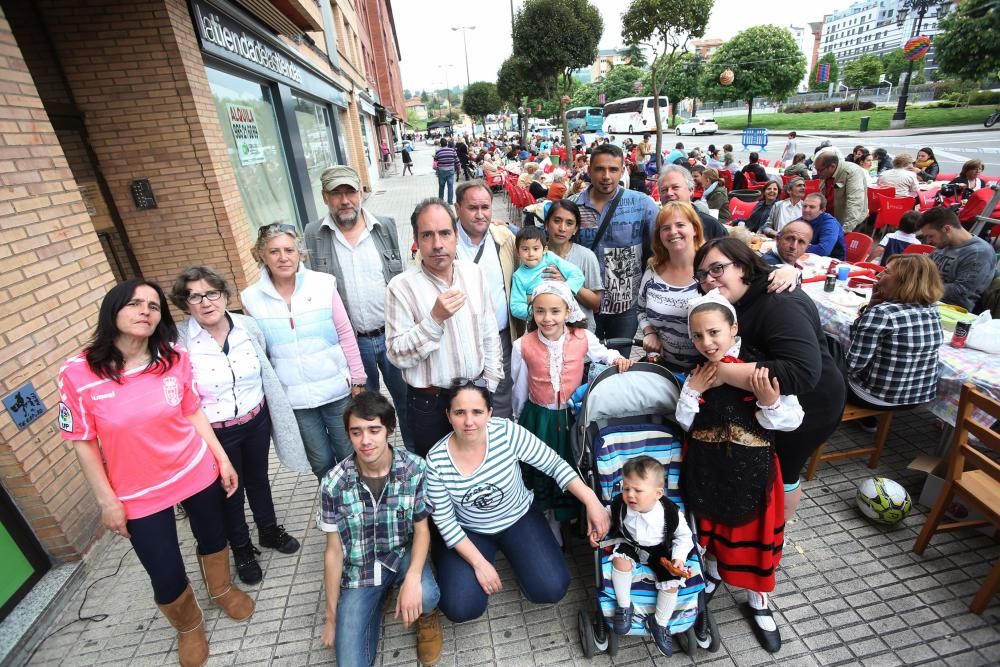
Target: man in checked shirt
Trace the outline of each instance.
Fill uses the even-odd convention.
[[[375,392],[361,392],[346,408],[343,419],[355,453],[337,464],[320,482],[321,506],[317,520],[318,527],[328,534],[324,558],[324,581],[326,592],[326,619],[321,641],[328,648],[334,647],[339,667],[371,667],[376,659],[384,601],[393,586],[400,585],[394,613],[407,626],[417,621],[417,653],[420,664],[429,667],[439,662],[443,640],[437,605],[440,593],[427,558],[430,541],[429,519],[432,509],[426,497],[425,462],[402,447],[390,447],[387,440],[396,427],[396,415],[389,401]]]

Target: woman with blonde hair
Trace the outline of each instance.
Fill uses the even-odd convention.
[[[919,181],[911,168],[913,164],[913,157],[905,152],[896,155],[892,162],[893,168],[882,173],[877,180],[878,187],[886,188],[891,187],[895,188],[897,197],[917,196]]]
[[[945,340],[936,303],[945,293],[936,264],[927,255],[917,254],[894,255],[880,274],[870,303],[851,326],[851,339],[846,356],[848,400],[861,406],[884,410],[905,410],[932,400],[936,395],[939,364],[939,349]]]
[[[528,188],[531,184],[535,173],[539,168],[540,165],[536,162],[526,162],[521,173],[518,178],[517,185],[522,188]]]

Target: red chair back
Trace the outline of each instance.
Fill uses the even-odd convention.
[[[918,191],[919,210],[924,211],[933,208],[936,204],[936,197],[938,190],[937,188],[929,190],[922,190]]]
[[[806,186],[805,194],[818,193],[820,192],[820,179],[811,179],[805,181],[805,188]]]
[[[936,248],[931,245],[914,243],[909,245],[903,250],[903,254],[931,254]]]
[[[770,166],[770,160],[761,158],[757,161],[765,167]]]
[[[753,172],[749,171],[743,173],[745,181],[747,188],[753,187],[757,182]]]
[[[846,261],[854,265],[866,259],[873,243],[873,239],[867,235],[857,232],[849,232],[845,234],[846,254]]]
[[[727,170],[722,170],[720,173],[726,187],[727,191],[731,191],[733,187],[733,176],[731,172]]]
[[[781,177],[783,185],[787,185],[792,179],[797,177],[794,175],[788,175],[782,174]]]
[[[880,197],[878,195],[885,197],[894,197],[896,192],[895,187],[886,187],[882,188],[876,187],[871,187],[867,189],[867,194],[869,213],[877,213],[879,209],[881,201]]]
[[[857,262],[853,265],[858,268],[862,268],[870,270],[876,274],[876,275],[883,271],[885,267],[879,264],[870,262]]]
[[[503,175],[498,172],[491,175],[487,175],[485,179],[485,183],[489,186],[496,186],[504,184],[504,179]]]
[[[879,209],[876,219],[875,224],[876,229],[887,226],[898,227],[900,219],[905,212],[913,210],[916,204],[915,197],[887,197],[879,195],[880,200]]]
[[[940,181],[949,182],[959,175],[956,173],[943,173],[939,172],[937,176],[935,177],[934,181]]]
[[[756,206],[756,202],[746,202],[734,197],[730,199],[730,208],[731,218],[733,221],[744,220],[748,219]]]

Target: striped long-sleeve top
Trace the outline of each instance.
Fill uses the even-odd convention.
[[[456,468],[448,451],[449,435],[437,442],[427,455],[427,492],[434,508],[433,519],[447,546],[452,548],[466,537],[465,530],[486,534],[497,534],[515,523],[529,510],[534,496],[524,485],[519,464],[523,462],[552,477],[562,490],[578,477],[574,470],[553,450],[526,429],[507,419],[493,418],[487,423],[488,439],[486,455],[481,465],[469,475],[465,475]]]
[[[435,152],[434,159],[437,163],[437,170],[457,170],[461,163],[458,155],[455,149],[450,147],[441,147]]]

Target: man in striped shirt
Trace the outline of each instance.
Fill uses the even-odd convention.
[[[456,173],[461,163],[457,151],[450,146],[447,139],[443,138],[440,141],[440,148],[435,152],[434,159],[439,186],[438,199],[444,199],[444,193],[446,185],[448,190],[448,204],[453,206]]]
[[[393,278],[388,284],[385,309],[387,353],[391,362],[400,369],[409,388],[406,413],[417,454],[424,457],[432,445],[451,431],[445,412],[444,393],[455,378],[485,378],[492,393],[504,377],[498,326],[490,289],[481,268],[474,263],[455,259],[457,248],[457,218],[442,199],[430,198],[418,204],[411,217],[414,237],[421,254],[421,264]]]

